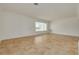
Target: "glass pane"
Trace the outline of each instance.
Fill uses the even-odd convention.
[[[46,31],[47,29],[47,24],[45,23],[39,22],[35,22],[35,25],[36,31]]]

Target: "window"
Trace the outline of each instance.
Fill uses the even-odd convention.
[[[47,29],[47,24],[42,22],[35,22],[35,30],[38,31],[46,31]]]

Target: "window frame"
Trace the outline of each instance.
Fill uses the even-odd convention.
[[[35,31],[38,32],[47,31],[47,23],[43,22],[36,21],[35,24]],[[37,24],[38,24],[38,25],[37,26]],[[38,27],[38,28],[37,29],[37,27]]]

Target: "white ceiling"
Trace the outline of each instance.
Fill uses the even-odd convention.
[[[64,4],[58,3],[39,3],[39,5],[34,5],[31,3],[24,3],[26,4],[22,3],[24,4],[18,3],[16,4],[12,3],[8,4],[4,3],[5,4],[0,4],[0,7],[4,9],[5,10],[14,12],[23,14],[27,16],[34,17],[32,18],[37,18],[49,20],[53,20],[65,18],[70,17],[75,17],[77,15],[76,10],[77,12],[76,4],[71,3],[73,4],[63,3]]]

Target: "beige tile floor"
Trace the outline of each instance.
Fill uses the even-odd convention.
[[[0,42],[0,55],[77,55],[78,53],[78,40],[79,38],[77,37],[67,36],[63,35],[51,34],[42,34],[44,35],[32,36],[19,38],[13,39],[4,40]]]

